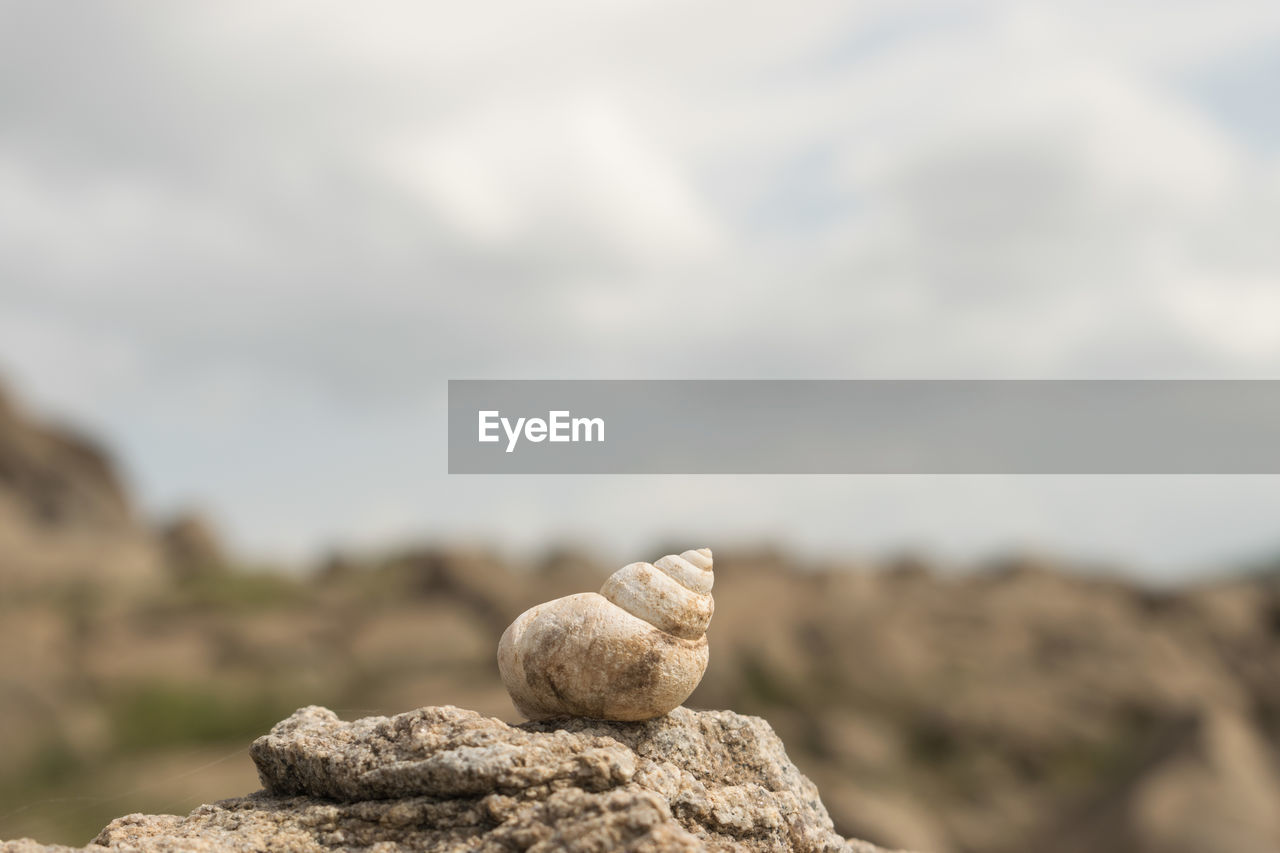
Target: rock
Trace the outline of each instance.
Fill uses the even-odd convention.
[[[383,571],[395,582],[403,585],[404,594],[411,599],[447,601],[489,627],[493,633],[500,633],[509,620],[508,611],[515,611],[515,602],[523,592],[508,573],[499,557],[486,549],[466,548],[446,549],[431,547],[411,549],[394,557]]]
[[[454,706],[427,707],[399,715],[344,722],[328,709],[314,706],[301,709],[253,743],[251,751],[264,788],[256,794],[200,807],[186,817],[130,815],[111,822],[86,850],[254,850],[327,851],[336,848],[411,849],[437,851],[631,851],[778,850],[877,853],[880,847],[838,837],[814,785],[787,758],[783,745],[764,720],[724,711],[692,711],[681,707],[661,719],[636,724],[570,718],[514,726]],[[28,853],[49,850],[26,840],[0,845],[0,853]]]
[[[0,389],[0,554],[4,558],[0,578],[0,595],[22,588],[60,584],[71,588],[89,580],[95,583],[145,583],[156,579],[160,570],[157,549],[130,502],[124,482],[109,454],[80,432],[31,418]],[[0,629],[0,644],[11,640]]]
[[[1154,765],[1136,784],[1127,801],[1126,827],[1142,848],[1180,853],[1226,850],[1236,853],[1263,853],[1280,849],[1280,775],[1273,765],[1266,740],[1245,716],[1222,709],[1211,709],[1195,716]]]
[[[0,492],[29,525],[48,529],[67,528],[112,531],[131,529],[134,524],[133,513],[121,482],[108,455],[87,437],[62,427],[39,423],[23,414],[0,390]]]
[[[215,574],[226,569],[228,562],[219,537],[210,521],[199,513],[188,511],[175,516],[160,527],[159,537],[167,570],[175,579],[184,581]]]

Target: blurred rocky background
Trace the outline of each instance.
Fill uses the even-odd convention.
[[[717,582],[711,666],[689,705],[764,716],[781,735],[796,763],[817,783],[841,833],[924,851],[1162,851],[1259,853],[1280,849],[1280,577],[1262,565],[1192,586],[1155,589],[1116,579],[1105,567],[1058,564],[1042,557],[1012,557],[959,568],[908,555],[857,562],[802,562],[781,551],[716,542],[653,542],[644,559],[702,544],[715,548]],[[272,570],[238,564],[209,521],[193,513],[156,523],[138,516],[107,452],[83,435],[31,419],[7,394],[0,399],[0,837],[83,844],[112,817],[133,811],[177,813],[257,786],[247,743],[302,704],[322,703],[346,717],[395,713],[430,704],[456,704],[509,720],[516,718],[498,679],[493,650],[501,630],[519,611],[554,596],[594,589],[614,567],[575,547],[548,549],[515,560],[483,547],[430,543],[371,553],[337,553],[315,565]]]
[[[492,660],[499,631],[516,612],[558,594],[593,589],[621,562],[704,545],[715,549],[718,584],[710,669],[692,704],[766,716],[822,791],[842,833],[926,851],[1278,851],[1277,564],[1278,477],[448,477],[444,467],[448,378],[1275,379],[1280,376],[1280,64],[1280,5],[1271,0],[1009,3],[1002,0],[771,3],[323,3],[70,5],[0,2],[0,836],[85,842],[110,818],[133,811],[176,812],[254,787],[248,741],[304,703],[322,703],[349,717],[448,702],[513,719]],[[58,413],[90,433],[49,422]]]

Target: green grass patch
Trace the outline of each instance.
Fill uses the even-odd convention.
[[[282,698],[262,693],[232,693],[205,687],[172,683],[149,683],[122,690],[109,699],[109,715],[115,747],[123,752],[168,748],[172,746],[248,740],[267,732],[272,725],[296,709],[295,705]]]
[[[44,787],[63,783],[82,769],[83,763],[81,759],[63,739],[55,738],[44,743],[32,756],[22,775],[27,784],[37,787]]]
[[[307,603],[311,598],[304,583],[291,576],[273,572],[228,571],[194,578],[180,586],[180,597],[186,602],[219,609],[238,610],[256,610],[278,608]]]

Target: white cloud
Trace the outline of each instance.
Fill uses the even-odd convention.
[[[1173,319],[1189,332],[1229,357],[1243,361],[1273,362],[1280,358],[1280,285],[1275,275],[1256,275],[1245,279],[1218,275],[1206,281],[1181,281],[1169,291],[1169,312]]]
[[[137,388],[145,374],[140,352],[127,341],[107,332],[71,323],[64,318],[7,306],[0,314],[0,381],[25,380],[17,390],[47,414],[101,411],[111,406],[113,397]]]
[[[569,96],[489,104],[456,118],[445,120],[411,141],[396,143],[382,160],[394,185],[408,185],[419,193],[424,203],[469,239],[494,252],[516,248],[531,252],[537,244],[558,241],[566,233],[617,253],[626,261],[704,252],[717,242],[717,225],[671,155],[660,150],[616,102],[600,94],[570,92]]]
[[[539,484],[515,487],[497,514],[484,485],[440,475],[442,381],[451,376],[1266,376],[1280,371],[1276,337],[1280,160],[1187,92],[1186,80],[1280,38],[1274,2],[1099,4],[813,2],[794,7],[717,1],[686,4],[272,4],[156,7],[127,20],[8,9],[0,23],[0,361],[24,388],[119,435],[152,502],[202,494],[233,519],[244,540],[265,550],[360,534],[353,506],[373,506],[368,535],[434,517],[437,529],[572,530],[677,526],[688,506],[662,513],[663,483],[575,484],[535,507]],[[1168,558],[1222,537],[1184,523],[1158,543],[1153,522],[1126,535],[1100,494],[1045,485],[978,489],[964,515],[947,518],[961,491],[926,482],[832,481],[821,484],[749,481],[707,491],[737,508],[718,517],[719,530],[769,528],[810,541],[871,543],[848,525],[845,497],[895,536],[979,546],[1028,535]],[[1221,495],[1244,506],[1229,528],[1241,543],[1270,536],[1255,509],[1278,499],[1263,487]],[[1188,518],[1196,501],[1152,489],[1121,498],[1155,518],[1163,500]],[[311,477],[340,470],[342,484],[319,490]]]

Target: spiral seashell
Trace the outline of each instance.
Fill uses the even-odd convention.
[[[707,628],[714,612],[712,551],[705,548],[667,556],[652,564],[639,562],[622,567],[607,579],[599,593],[583,593],[556,599],[525,611],[505,631],[498,646],[498,662],[502,679],[518,711],[531,720],[569,715],[620,721],[646,720],[664,715],[685,701],[700,681],[708,662]]]

